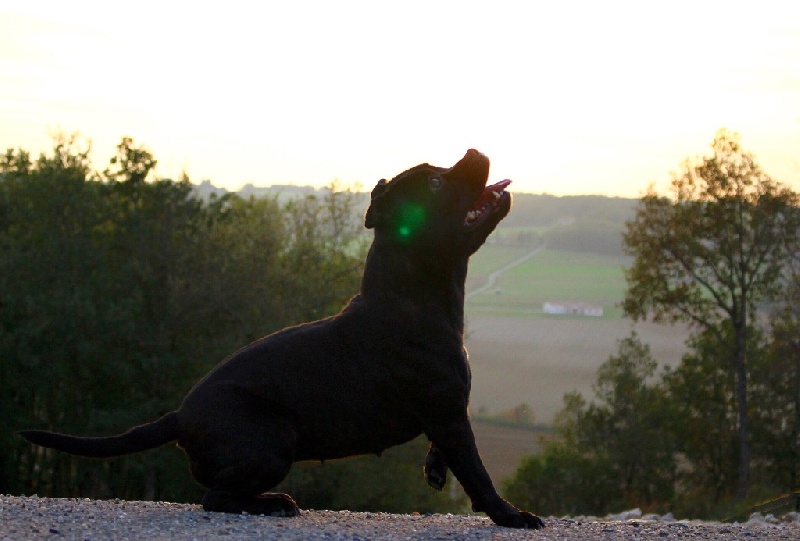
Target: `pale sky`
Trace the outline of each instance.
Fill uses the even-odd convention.
[[[707,154],[716,131],[722,127],[741,133],[743,144],[773,178],[800,190],[800,1],[514,1],[267,1],[183,2],[163,0],[138,2],[0,0],[0,150],[19,147],[36,153],[51,148],[50,133],[78,131],[93,142],[95,167],[103,169],[122,136],[128,135],[151,150],[159,161],[157,175],[177,178],[184,169],[195,183],[205,179],[234,191],[246,183],[323,185],[335,178],[367,187],[422,161],[448,167],[474,146],[492,159],[491,181],[513,178],[512,191],[640,196],[652,181],[663,186],[685,158]]]

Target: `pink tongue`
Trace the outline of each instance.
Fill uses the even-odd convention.
[[[506,189],[513,181],[506,179],[489,186],[487,186],[476,202],[472,205],[472,209],[478,209],[486,203],[495,201],[494,193],[500,193]]]

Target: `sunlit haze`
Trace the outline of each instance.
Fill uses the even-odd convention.
[[[421,161],[450,166],[473,146],[492,159],[491,180],[514,179],[514,191],[639,196],[653,182],[663,186],[685,158],[708,153],[715,132],[724,126],[741,134],[743,144],[773,178],[800,190],[800,5],[799,1],[539,2],[403,1],[157,2],[25,2],[0,0],[0,148],[19,147],[36,153],[49,149],[53,132],[78,132],[92,140],[94,165],[101,170],[124,134],[150,149],[159,161],[157,175],[176,178],[185,170],[195,183],[206,179],[234,191],[246,183],[324,185],[335,178],[368,187]]]

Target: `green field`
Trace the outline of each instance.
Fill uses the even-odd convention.
[[[494,245],[485,245],[470,259],[468,276],[466,285],[467,291],[475,289],[483,284],[490,273],[517,259],[522,257],[529,252],[532,248],[528,246],[509,246],[496,244]]]
[[[547,301],[567,301],[588,303],[603,306],[605,318],[621,318],[621,311],[618,306],[624,296],[625,286],[624,272],[625,258],[595,254],[544,250],[527,261],[509,270],[498,279],[497,288],[471,298],[467,304],[467,310],[473,313],[534,317],[546,317],[542,312],[542,304]],[[472,258],[467,286],[468,291],[482,285],[490,273],[505,264],[530,252],[531,247],[486,245]],[[551,317],[573,317],[569,316],[546,316]]]

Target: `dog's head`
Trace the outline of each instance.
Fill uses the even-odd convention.
[[[412,247],[417,250],[435,250],[444,255],[455,251],[457,255],[469,255],[476,251],[511,209],[511,195],[504,190],[512,181],[506,180],[487,187],[489,159],[480,152],[470,149],[462,159],[449,169],[422,164],[405,171],[388,182],[381,180],[373,189],[365,220],[366,228],[375,228],[376,234],[391,242]]]

